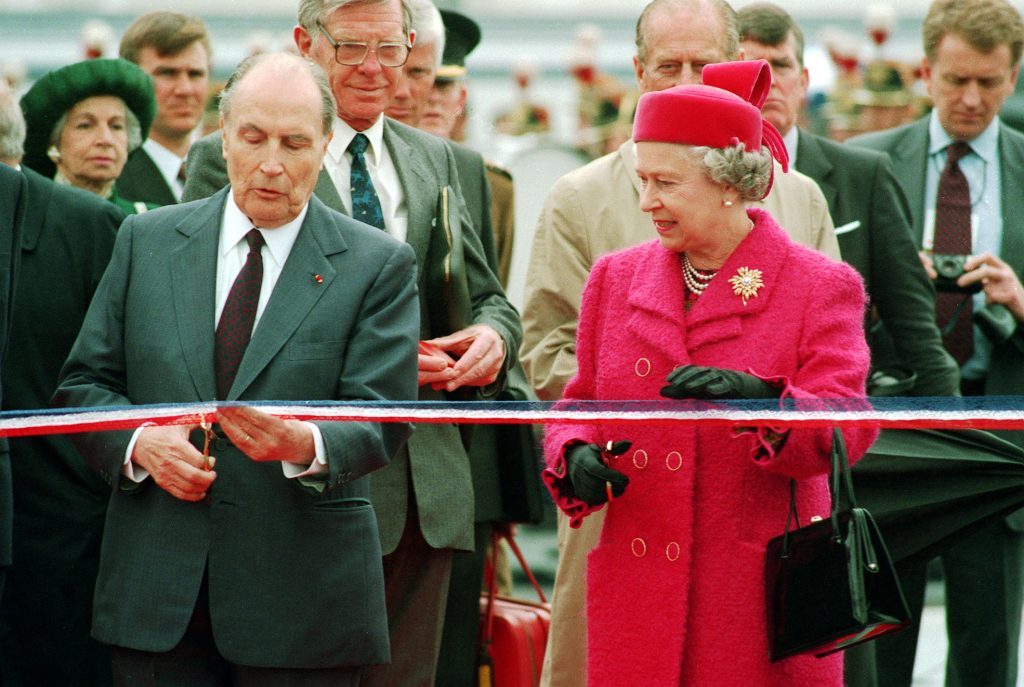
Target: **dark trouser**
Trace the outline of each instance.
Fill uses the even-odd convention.
[[[429,687],[433,685],[440,647],[445,608],[452,565],[453,549],[433,549],[425,540],[420,529],[418,517],[413,510],[408,518],[402,537],[395,551],[383,557],[385,588],[391,646],[391,664],[368,667],[360,684],[366,687]]]
[[[358,687],[362,667],[314,669],[259,668],[236,665],[225,660],[217,650],[210,620],[207,583],[204,577],[198,600],[183,638],[179,644],[167,653],[146,652],[120,647],[112,647],[114,683],[117,687],[260,687]],[[288,621],[283,618],[282,625]]]
[[[436,687],[467,687],[475,684],[477,667],[477,644],[480,622],[480,599],[488,548],[493,527],[492,523],[475,523],[475,550],[471,552],[459,552],[454,554],[439,664],[435,682]]]
[[[1016,683],[1024,583],[1024,534],[1012,530],[1000,519],[975,532],[943,553],[941,560],[945,577],[946,619],[949,648],[946,673],[946,687],[1013,687]],[[917,621],[912,627],[875,643],[879,687],[909,687],[912,683],[919,625]],[[924,564],[900,574],[901,585],[915,619],[920,619],[926,580]]]

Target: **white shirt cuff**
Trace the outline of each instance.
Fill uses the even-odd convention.
[[[315,457],[310,464],[282,461],[281,465],[285,477],[289,479],[322,475],[328,472],[326,457],[326,451],[321,431],[316,424],[309,422],[301,423],[310,428],[312,432],[315,449]]]
[[[143,467],[135,465],[132,460],[133,451],[139,437],[143,429],[154,425],[147,423],[137,428],[134,432],[127,447],[125,456],[121,471],[123,476],[135,483],[140,483],[147,479],[149,475],[148,471]]]

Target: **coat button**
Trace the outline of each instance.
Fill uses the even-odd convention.
[[[646,451],[640,449],[635,451],[633,457],[633,463],[636,468],[641,470],[645,469],[648,463],[648,455]]]
[[[677,451],[671,451],[666,457],[666,466],[669,471],[677,471],[682,467],[683,461],[681,454]]]
[[[638,537],[633,539],[631,543],[631,550],[634,556],[640,558],[645,557],[647,550],[646,542],[643,539]]]
[[[640,377],[645,377],[649,375],[651,371],[651,362],[645,358],[639,358],[635,364],[635,373]]]
[[[679,558],[680,552],[680,545],[676,542],[670,542],[666,547],[666,555],[667,559],[671,562],[675,562]]]

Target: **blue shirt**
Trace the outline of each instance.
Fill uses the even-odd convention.
[[[999,256],[1001,249],[1003,228],[1001,194],[1001,179],[999,155],[999,120],[997,116],[984,131],[968,143],[972,151],[960,160],[959,165],[968,183],[971,199],[972,255],[987,252]],[[926,250],[931,250],[933,243],[938,181],[947,159],[946,148],[954,141],[940,124],[935,110],[930,115],[925,201],[926,210],[922,246]],[[981,379],[987,376],[991,353],[991,344],[978,327],[974,327],[974,354],[961,366],[961,376],[965,379]],[[985,306],[985,293],[980,292],[973,297],[973,307],[976,312]]]

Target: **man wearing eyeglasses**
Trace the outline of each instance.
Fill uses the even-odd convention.
[[[325,68],[336,100],[338,116],[314,193],[328,206],[379,227],[412,246],[417,255],[422,335],[442,351],[419,356],[420,400],[444,400],[446,394],[466,387],[487,398],[500,392],[520,342],[521,328],[517,315],[485,261],[483,250],[466,212],[453,154],[445,141],[382,116],[397,86],[399,75],[415,39],[410,14],[402,0],[300,0],[294,38],[300,53]],[[391,665],[373,668],[364,676],[362,685],[433,685],[453,551],[472,550],[474,505],[469,460],[457,426],[449,424],[422,424],[388,467],[371,477],[371,494],[381,533],[392,657]],[[471,314],[468,326],[452,333],[430,319],[428,304],[442,296],[425,275],[432,232],[442,232],[446,218],[439,213],[446,188],[462,230]],[[227,183],[218,134],[199,140],[189,151],[185,201],[208,196]]]

